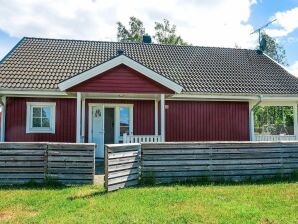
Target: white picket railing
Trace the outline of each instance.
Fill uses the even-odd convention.
[[[294,135],[254,135],[254,140],[257,141],[294,141],[296,140],[296,136]]]
[[[124,133],[123,136],[123,143],[137,143],[154,142],[161,142],[161,136],[159,135],[128,135]]]

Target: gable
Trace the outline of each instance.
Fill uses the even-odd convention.
[[[125,65],[121,64],[109,70],[95,76],[68,89],[66,91],[75,92],[95,92],[118,93],[174,93],[174,91],[154,81],[140,73]]]

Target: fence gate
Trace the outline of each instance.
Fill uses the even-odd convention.
[[[105,145],[105,187],[107,191],[113,191],[124,187],[137,185],[139,184],[140,170],[140,163],[141,145],[137,143],[133,144],[117,144]]]

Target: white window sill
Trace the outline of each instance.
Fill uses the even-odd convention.
[[[53,130],[46,130],[35,129],[31,130],[27,130],[26,133],[46,133],[55,134],[55,131]]]

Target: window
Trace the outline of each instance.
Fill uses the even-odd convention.
[[[56,104],[54,103],[46,103],[32,102],[28,102],[27,105],[27,118],[26,129],[26,133],[55,133],[55,108]]]
[[[129,111],[129,107],[120,107],[120,136],[122,137],[124,133],[129,134],[129,122],[130,124],[129,119],[130,115]]]

